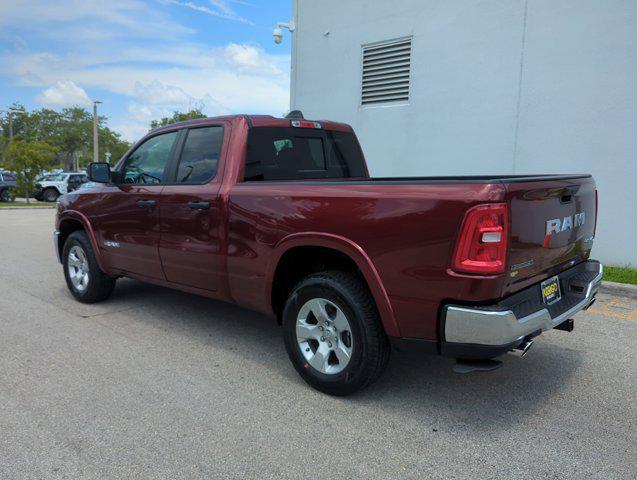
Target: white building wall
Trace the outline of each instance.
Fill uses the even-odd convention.
[[[326,118],[350,123],[357,131],[373,176],[502,174],[515,173],[592,173],[597,180],[600,197],[600,217],[594,255],[607,263],[637,265],[637,198],[637,146],[637,2],[633,0],[480,0],[395,0],[391,2],[356,0],[296,0],[291,105],[312,119]],[[410,100],[402,105],[360,106],[362,44],[413,36]]]

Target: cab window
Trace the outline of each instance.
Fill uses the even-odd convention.
[[[178,165],[176,183],[195,184],[203,184],[215,177],[219,161],[219,157],[223,138],[223,127],[217,126],[209,126],[211,127],[194,128],[188,130]]]
[[[130,184],[160,184],[165,182],[165,172],[173,146],[178,134],[177,130],[168,133],[157,135],[150,138],[143,143],[134,151],[130,154],[126,160],[123,172],[123,183]]]
[[[68,180],[68,185],[69,191],[75,190],[79,188],[81,185],[87,181],[87,179],[86,175],[82,174],[74,174],[76,175],[71,175]]]

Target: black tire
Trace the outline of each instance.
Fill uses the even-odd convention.
[[[48,188],[46,189],[45,189],[42,195],[42,200],[46,202],[55,202],[59,196],[59,192],[54,188]]]
[[[6,188],[1,191],[0,192],[0,202],[10,202],[14,200],[12,193],[9,188]]]
[[[356,274],[340,271],[328,271],[308,276],[293,289],[286,302],[283,314],[284,339],[287,352],[295,368],[302,378],[312,387],[327,394],[342,396],[351,394],[368,386],[382,374],[389,360],[390,346],[373,299],[364,281]],[[311,299],[325,299],[337,306],[345,315],[351,328],[351,357],[343,370],[337,373],[327,374],[315,369],[308,361],[301,350],[296,334],[297,318],[302,307]]]
[[[63,269],[67,285],[72,295],[79,301],[83,303],[95,303],[107,299],[111,294],[115,286],[116,279],[105,274],[100,268],[97,262],[92,245],[87,235],[84,231],[79,230],[70,234],[65,243],[63,249]],[[83,252],[88,263],[88,284],[83,290],[76,287],[71,279],[69,264],[69,252],[75,247],[79,247]]]

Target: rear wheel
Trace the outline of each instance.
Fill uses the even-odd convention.
[[[388,363],[390,348],[372,297],[362,279],[348,272],[332,271],[312,275],[300,282],[293,290],[287,300],[283,315],[285,346],[293,365],[304,380],[314,388],[332,395],[348,395],[365,387],[378,378]]]
[[[116,280],[102,272],[98,264],[91,244],[86,233],[82,231],[75,231],[69,236],[64,245],[63,254],[63,263],[66,282],[71,294],[82,303],[94,303],[104,300],[109,297],[114,288]]]
[[[53,188],[49,188],[44,191],[42,195],[42,199],[46,202],[55,202],[59,196],[59,192],[55,189]]]

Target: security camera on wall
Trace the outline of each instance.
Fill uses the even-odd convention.
[[[276,27],[273,31],[273,36],[275,44],[279,44],[282,42],[283,34],[282,28],[286,28],[291,32],[295,32],[295,24],[293,20],[288,21],[290,22],[277,22]]]
[[[273,35],[274,41],[276,44],[280,44],[282,41],[283,33],[281,29],[282,28],[276,27],[273,31]]]

